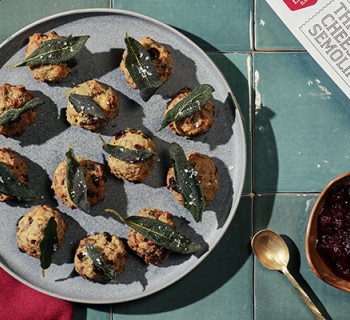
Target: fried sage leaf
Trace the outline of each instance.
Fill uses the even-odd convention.
[[[193,217],[196,222],[200,222],[202,220],[202,216],[205,206],[205,202],[198,176],[198,174],[187,160],[184,152],[180,145],[176,143],[171,143],[169,151],[170,151],[170,156],[173,163],[175,175],[176,183],[181,194],[182,194],[184,202],[184,207],[188,209],[191,213]]]
[[[86,41],[88,40],[89,36],[77,36],[73,37],[72,36],[68,37],[65,37],[43,41],[37,49],[28,57],[23,61],[11,67],[36,66],[50,64],[60,64],[72,60],[81,50],[85,45]]]
[[[82,168],[81,167],[74,154],[74,152],[70,147],[66,154],[66,177],[68,193],[70,198],[77,207],[85,212],[89,212],[90,208],[90,205],[87,199],[87,186]]]
[[[190,92],[185,98],[180,101],[172,108],[168,111],[162,123],[161,127],[156,131],[160,131],[174,121],[179,121],[188,117],[192,115],[202,109],[205,104],[212,98],[212,94],[215,90],[211,85],[207,84],[202,84],[197,87]]]
[[[0,193],[9,196],[14,197],[21,201],[29,201],[37,199],[37,195],[31,190],[27,186],[27,185],[19,181],[12,173],[5,163],[0,162]]]
[[[113,282],[117,282],[117,276],[114,270],[111,265],[108,264],[104,259],[102,255],[91,243],[87,243],[86,246],[88,255],[92,260],[95,266],[103,271],[104,275]]]
[[[106,152],[119,160],[130,163],[140,162],[144,162],[151,158],[155,156],[155,154],[147,149],[126,149],[123,147],[106,143],[100,135],[100,139],[102,140],[103,144],[102,148]]]
[[[125,64],[133,80],[137,86],[140,91],[140,96],[144,101],[148,101],[156,91],[162,84],[160,77],[158,74],[156,69],[153,64],[149,53],[138,41],[131,37],[126,34],[125,41],[127,48],[128,53],[126,57]]]
[[[2,126],[15,121],[24,113],[31,109],[32,109],[42,104],[44,104],[44,101],[37,97],[36,97],[26,103],[23,107],[16,109],[9,109],[4,111],[0,116],[0,126]]]
[[[118,216],[121,221],[126,224],[131,228],[138,232],[148,239],[156,244],[165,248],[172,251],[183,254],[190,254],[199,252],[202,249],[201,245],[195,242],[185,235],[179,232],[174,229],[168,224],[156,219],[146,217],[138,216],[132,216],[124,218],[119,214],[115,211],[110,209],[107,209],[104,211],[113,213]]]
[[[75,94],[70,94],[68,98],[73,107],[78,113],[81,112],[103,120],[108,120],[107,116],[101,107],[93,100],[91,96]]]
[[[39,245],[40,250],[41,254],[40,256],[40,260],[42,271],[44,277],[44,270],[50,267],[52,261],[52,257],[55,251],[57,250],[58,246],[57,223],[54,217],[51,217],[48,221],[43,233],[43,237]]]

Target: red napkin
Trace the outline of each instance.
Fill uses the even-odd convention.
[[[0,267],[0,320],[72,320],[74,316],[74,308],[72,303],[52,297],[37,291],[23,284],[8,274]]]

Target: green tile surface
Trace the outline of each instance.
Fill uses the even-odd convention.
[[[243,197],[232,223],[224,236],[212,253],[194,270],[179,282],[149,297],[131,302],[113,305],[113,320],[136,320],[143,319],[156,320],[164,319],[173,320],[182,319],[201,320],[224,319],[252,319],[252,306],[250,298],[252,294],[252,257],[250,248],[252,199],[248,197]]]
[[[96,305],[98,306],[93,305],[79,304],[75,304],[74,320],[85,320],[83,319],[91,320],[110,320],[110,316],[111,306],[107,305]]]
[[[319,191],[334,177],[341,173],[349,170],[350,115],[348,111],[349,100],[338,88],[314,60],[305,52],[285,52],[281,53],[254,53],[254,85],[255,101],[254,124],[254,192],[312,192]]]
[[[254,25],[255,29],[255,49],[258,50],[303,50],[304,48],[296,38],[277,15],[266,1],[262,0],[256,0],[255,21]]]
[[[180,0],[174,1],[152,0],[145,1],[141,0],[113,0],[113,7],[116,9],[121,9],[133,11],[152,17],[173,26],[182,31],[191,39],[206,51],[249,51],[252,47],[251,42],[251,22],[252,1],[242,0],[223,0],[219,1],[211,0],[194,1]]]
[[[109,8],[110,4],[110,0],[79,0],[69,1],[47,0],[30,0],[26,1],[16,0],[0,0],[0,19],[1,23],[0,34],[0,43],[4,41],[9,36],[27,25],[45,17],[62,12],[72,10],[87,8]]]

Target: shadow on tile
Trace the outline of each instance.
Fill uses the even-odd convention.
[[[259,197],[259,192],[262,190],[256,190],[256,186],[265,185],[269,187],[261,191],[265,192],[270,192],[277,189],[278,175],[278,154],[275,137],[271,123],[271,121],[275,115],[272,110],[265,106],[255,104],[255,114],[254,119],[259,118],[259,124],[254,123],[253,154],[253,192]],[[254,212],[254,233],[260,230],[267,228],[272,214],[275,200],[275,193],[269,193],[269,196],[265,198],[262,207],[259,207],[259,215]],[[255,201],[255,207],[259,200],[258,197]]]
[[[288,247],[290,252],[290,260],[288,265],[288,269],[292,275],[299,284],[304,290],[310,298],[312,302],[316,305],[327,320],[333,320],[330,316],[322,303],[316,295],[310,286],[304,278],[300,273],[300,253],[296,245],[291,238],[285,235],[281,235]]]

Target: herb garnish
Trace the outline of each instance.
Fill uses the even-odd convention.
[[[23,61],[11,67],[34,66],[50,64],[60,64],[68,61],[73,59],[81,50],[84,46],[89,37],[90,36],[76,36],[74,37],[70,36],[68,37],[64,37],[43,41],[37,49],[33,52]]]
[[[171,159],[173,163],[175,175],[176,183],[181,194],[182,194],[184,202],[184,207],[188,209],[191,213],[193,217],[196,222],[200,222],[202,220],[202,216],[205,206],[205,202],[200,183],[198,176],[198,174],[187,160],[184,152],[180,145],[176,143],[171,143],[169,151]]]
[[[190,254],[198,252],[201,250],[201,246],[197,243],[192,240],[185,235],[175,230],[168,224],[156,219],[146,217],[138,216],[132,216],[124,218],[119,214],[115,211],[111,209],[107,209],[104,211],[114,213],[122,222],[126,224],[131,228],[138,232],[148,239],[156,244],[165,248],[172,251],[183,254]]]
[[[73,149],[69,148],[66,154],[66,180],[67,184],[68,194],[73,203],[80,209],[89,213],[90,205],[87,199],[87,186],[82,168],[81,167],[74,154]]]
[[[70,94],[68,97],[69,100],[76,112],[82,112],[84,113],[103,120],[108,120],[107,116],[101,107],[93,100],[91,96],[76,94]]]
[[[29,201],[37,199],[37,195],[31,190],[27,186],[27,185],[19,181],[13,174],[6,164],[0,161],[0,193],[5,195],[14,197],[21,201]]]
[[[40,256],[40,260],[42,271],[43,276],[45,276],[44,270],[50,267],[52,261],[52,257],[58,246],[57,223],[54,217],[51,217],[48,221],[43,233],[43,237],[39,245],[40,250],[41,254]]]
[[[161,127],[156,131],[160,131],[174,121],[179,121],[188,117],[202,109],[207,102],[212,98],[212,94],[215,90],[211,85],[207,84],[202,84],[197,87],[190,92],[185,98],[180,101],[172,108],[168,111],[162,123]]]
[[[23,107],[15,109],[8,109],[3,112],[0,116],[0,126],[2,126],[15,121],[24,113],[31,109],[35,108],[39,105],[44,104],[44,101],[39,98],[36,97],[26,103]]]
[[[144,101],[148,101],[156,91],[162,84],[160,77],[158,74],[156,69],[153,64],[149,53],[138,41],[131,37],[126,34],[125,41],[127,48],[128,53],[125,60],[125,64],[133,80],[136,84],[140,92],[140,96]]]
[[[106,277],[112,281],[110,282],[116,282],[117,280],[117,276],[114,270],[104,259],[102,255],[91,243],[87,243],[86,245],[88,256],[92,259],[93,263],[97,268],[101,269]]]
[[[102,149],[103,147],[103,150],[119,160],[130,163],[140,162],[144,162],[156,155],[154,153],[147,149],[127,149],[123,147],[106,143],[100,134],[100,139],[102,140],[103,144]]]

